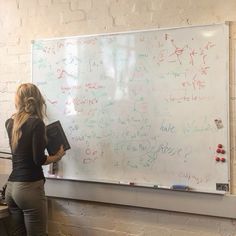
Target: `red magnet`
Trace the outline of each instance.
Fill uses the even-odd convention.
[[[218,144],[218,148],[222,148],[224,146],[222,144]]]
[[[222,157],[221,160],[221,162],[225,162],[226,160],[226,159]]]
[[[221,149],[219,147],[216,151],[217,153],[221,153]]]
[[[220,157],[215,157],[215,159],[218,163],[220,161]]]
[[[221,152],[223,154],[225,154],[225,150],[222,149]]]

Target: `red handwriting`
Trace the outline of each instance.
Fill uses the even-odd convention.
[[[63,79],[67,77],[65,76],[67,76],[71,77],[76,78],[76,76],[67,72],[66,70],[62,69],[57,69],[57,73],[60,74],[56,77],[59,79]]]
[[[170,56],[175,55],[176,55],[178,60],[181,65],[182,63],[180,59],[180,56],[183,54],[184,50],[185,47],[181,48],[176,46],[173,39],[171,41],[173,46],[175,47],[175,51],[171,54],[170,55]]]

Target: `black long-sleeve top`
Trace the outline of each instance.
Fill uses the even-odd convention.
[[[47,158],[45,154],[46,141],[45,136],[45,126],[44,122],[40,119],[35,117],[31,117],[21,126],[22,135],[18,142],[17,147],[15,151],[11,150],[12,152],[12,171],[9,177],[8,181],[21,182],[30,182],[40,180],[45,178],[43,173],[42,166],[45,162]],[[13,121],[12,117],[6,121],[5,125],[7,130],[8,136],[10,142],[12,135]]]

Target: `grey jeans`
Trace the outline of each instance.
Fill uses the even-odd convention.
[[[47,235],[47,204],[44,189],[44,179],[39,181],[31,182],[8,182],[6,192],[6,201],[8,205],[10,212],[10,226],[11,236],[43,236]]]

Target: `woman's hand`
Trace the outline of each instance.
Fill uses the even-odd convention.
[[[47,158],[44,164],[42,165],[47,165],[58,161],[62,159],[62,158],[66,153],[64,150],[63,145],[61,145],[60,148],[55,155],[49,156],[47,156]]]
[[[58,161],[62,159],[62,158],[66,153],[64,150],[63,145],[61,145],[60,148],[55,155],[55,156],[57,160]]]

